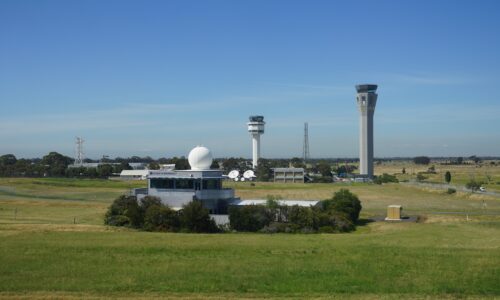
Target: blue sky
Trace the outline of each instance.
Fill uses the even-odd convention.
[[[500,5],[500,1],[156,1],[0,1],[0,154],[13,153],[20,157],[37,157],[54,150],[73,157],[75,135],[84,137],[86,155],[94,159],[103,155],[168,157],[186,155],[193,146],[201,144],[211,148],[215,156],[251,156],[251,140],[246,130],[248,115],[263,114],[266,121],[266,132],[262,138],[263,157],[292,157],[302,155],[303,123],[308,121],[311,157],[356,157],[358,153],[358,114],[355,102],[355,84],[367,82],[379,84],[379,98],[375,114],[375,157],[424,155],[441,156],[500,155]]]

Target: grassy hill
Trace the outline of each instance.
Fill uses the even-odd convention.
[[[261,198],[267,195],[276,195],[292,199],[321,199],[330,197],[335,190],[347,187],[359,196],[363,204],[362,218],[384,214],[387,204],[402,204],[406,213],[424,215],[425,223],[402,223],[368,222],[349,234],[245,234],[239,233],[217,234],[174,234],[139,232],[127,229],[102,226],[103,214],[113,199],[133,187],[145,186],[145,182],[120,182],[101,180],[43,179],[2,179],[0,184],[0,298],[10,299],[95,298],[121,297],[126,298],[193,298],[197,299],[244,298],[389,298],[500,298],[500,198],[462,193],[448,195],[443,192],[393,184],[379,186],[367,184],[339,185],[328,184],[290,185],[267,183],[228,183],[242,198]]]

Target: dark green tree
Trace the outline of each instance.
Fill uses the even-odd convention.
[[[66,172],[67,167],[72,163],[73,159],[69,157],[63,155],[56,152],[51,152],[44,156],[40,162],[40,165],[43,166],[44,173],[50,176],[64,176]]]
[[[167,206],[159,204],[155,204],[147,207],[144,217],[144,222],[143,229],[149,231],[167,231],[174,232],[180,230],[180,222],[178,213]]]
[[[425,181],[423,180],[427,179],[427,177],[420,173],[418,173],[416,177],[417,181]]]
[[[189,232],[194,232],[203,233],[201,232],[210,233],[217,232],[218,230],[214,220],[210,217],[208,209],[204,208],[201,202],[195,200],[185,205],[184,205],[180,213],[180,222],[182,230],[185,230]]]
[[[155,162],[152,162],[148,164],[148,169],[151,170],[156,170],[160,169],[160,165],[159,164]]]
[[[445,181],[449,184],[451,181],[451,173],[448,171],[446,172],[444,178],[445,176]]]
[[[426,156],[417,156],[419,157],[415,157],[413,161],[414,161],[415,164],[419,164],[428,165],[430,162],[430,158]]]
[[[306,229],[313,230],[315,223],[315,216],[312,209],[309,207],[303,207],[297,205],[289,207],[288,212],[288,219],[292,226],[295,230]]]
[[[320,174],[325,177],[331,177],[332,175],[331,171],[331,167],[329,163],[325,161],[320,161],[316,166],[317,169]]]
[[[239,170],[240,168],[240,160],[236,158],[231,157],[224,160],[222,164],[223,164],[223,169],[226,174],[233,170]]]
[[[184,157],[179,157],[181,158],[175,157],[174,157],[168,162],[171,164],[175,164],[175,169],[178,170],[186,170],[190,169],[190,166],[188,160]]]
[[[385,183],[389,183],[393,182],[394,183],[398,183],[399,181],[396,176],[385,173],[382,173],[384,174],[375,177],[373,181],[374,183],[379,184]]]
[[[293,157],[295,158],[292,158],[290,162],[293,167],[296,168],[304,168],[306,167],[304,163],[303,159],[297,157]]]
[[[466,184],[466,188],[470,189],[472,193],[476,191],[479,190],[483,183],[474,179],[470,179]]]
[[[220,166],[218,162],[219,161],[213,160],[211,165],[210,168],[210,169],[219,170],[220,168]]]
[[[122,195],[116,199],[108,209],[105,215],[104,223],[107,225],[118,226],[126,226],[131,227],[138,228],[142,225],[143,221],[143,216],[135,196],[130,196]]]
[[[334,210],[335,212],[339,212],[347,214],[352,222],[356,223],[359,217],[359,214],[362,208],[361,203],[358,197],[347,189],[340,189],[339,191],[335,192],[332,198],[327,200],[324,200],[320,202],[324,211]]]
[[[266,206],[260,205],[248,205],[244,206],[229,206],[229,213],[230,227],[235,230],[239,231],[254,232],[258,231],[267,226],[274,220],[275,216],[269,210]]]
[[[6,166],[10,166],[14,165],[17,161],[17,159],[15,155],[11,154],[8,154],[0,156],[0,165],[1,167]]]
[[[255,175],[257,180],[260,181],[264,181],[266,182],[271,180],[273,175],[272,174],[272,169],[269,160],[265,159],[259,159],[258,164],[255,170]]]
[[[97,172],[98,176],[102,178],[106,178],[112,175],[113,173],[113,166],[110,164],[102,164],[97,167]]]

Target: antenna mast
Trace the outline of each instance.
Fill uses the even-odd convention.
[[[309,159],[309,149],[308,130],[308,124],[306,121],[304,124],[304,135],[303,154],[303,161],[305,165]]]
[[[76,141],[75,158],[74,165],[79,165],[79,166],[83,165],[84,156],[83,147],[84,140],[80,137],[76,137]]]

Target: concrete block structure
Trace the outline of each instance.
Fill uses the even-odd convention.
[[[304,168],[275,168],[273,169],[274,177],[274,182],[293,183],[304,183],[304,181],[305,173]]]
[[[376,94],[377,85],[371,84],[361,84],[356,86],[357,94],[356,98],[358,107],[360,114],[359,156],[360,162],[359,170],[361,175],[371,178],[373,177],[373,160],[374,156],[373,135],[373,118],[378,95]]]

